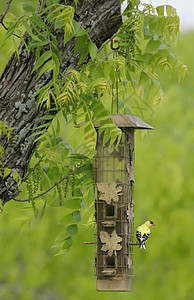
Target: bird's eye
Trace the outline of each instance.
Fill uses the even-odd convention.
[[[151,221],[150,222],[151,224],[155,224]]]

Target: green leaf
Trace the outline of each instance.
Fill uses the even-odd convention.
[[[3,22],[4,20],[4,24],[8,27],[12,24],[13,24],[16,18],[16,16],[15,15],[11,13],[7,13],[5,16]]]
[[[79,210],[77,210],[73,212],[73,218],[75,222],[80,222],[82,218],[81,219],[81,214]]]
[[[73,159],[84,160],[88,159],[88,157],[84,155],[80,154],[75,154],[77,153],[73,154],[69,157]],[[78,170],[80,169],[78,167],[76,171],[75,169],[75,174],[77,171]]]
[[[164,16],[164,5],[160,5],[162,6],[157,6],[156,9],[159,16]]]
[[[52,53],[53,63],[54,67],[53,71],[54,73],[54,77],[58,77],[57,76],[59,73],[60,69],[60,65],[59,60],[55,53]]]
[[[9,27],[4,39],[3,40],[4,43],[14,32],[16,28],[17,30],[17,28],[21,22],[22,20],[25,16],[20,16],[22,17],[17,18],[14,23],[12,23],[10,27]]]
[[[85,60],[89,52],[88,51],[88,46],[86,45],[80,57],[79,61],[79,65]]]
[[[19,186],[21,183],[21,178],[17,171],[14,171],[12,175],[14,180],[18,183]]]
[[[161,50],[165,50],[169,49],[169,45],[160,44],[159,48],[157,49]],[[167,54],[169,53],[167,52],[166,52]],[[163,51],[163,53],[164,53],[164,52]]]
[[[22,5],[23,9],[27,12],[34,12],[35,10],[35,8],[27,2],[23,2]]]
[[[86,44],[88,39],[88,35],[86,34],[79,36],[76,38],[76,41],[74,49],[74,55],[76,55]]]
[[[96,57],[98,50],[97,46],[92,42],[90,40],[88,43],[88,47],[89,53],[91,57],[91,58],[93,61]]]
[[[55,36],[49,31],[49,34],[54,44],[57,45],[57,40]]]
[[[54,69],[55,66],[54,65],[52,60],[50,60],[46,62],[40,71],[38,76],[37,79],[42,76],[45,72],[48,72]]]
[[[176,16],[177,15],[176,11],[175,7],[174,9],[171,5],[166,5],[166,12],[168,16]]]
[[[49,166],[45,166],[47,165],[43,166],[42,165],[42,170],[46,173],[48,173],[49,169]]]
[[[103,73],[105,78],[108,78],[111,72],[113,73],[114,71],[113,65],[108,61],[106,61],[103,65]]]
[[[44,46],[45,45],[49,44],[49,40],[35,41],[32,40],[29,44],[28,47],[30,49],[32,49]]]
[[[145,50],[146,53],[149,53],[157,51],[161,43],[161,41],[159,40],[155,40],[152,38],[148,43]]]
[[[56,116],[54,115],[46,115],[42,117],[39,119],[46,120],[51,120]]]
[[[145,53],[144,56],[144,60],[146,64],[150,64],[154,57],[154,55],[150,53]]]
[[[188,69],[187,66],[181,63],[178,70],[178,78],[180,83],[182,79],[183,81],[185,77],[188,73]]]
[[[134,7],[139,5],[140,4],[140,0],[131,0],[131,4],[133,9]]]
[[[74,211],[74,212],[67,215],[62,218],[59,223],[63,225],[67,224],[71,224],[76,222],[76,223],[81,221],[81,215],[79,210],[78,210]]]
[[[75,238],[71,236],[67,238],[64,243],[62,247],[64,249],[68,249],[72,246],[74,239]]]
[[[149,77],[148,76],[144,71],[142,71],[140,77],[139,84],[143,84],[147,83],[148,84]]]
[[[33,13],[32,16],[34,20],[34,21],[36,24],[38,26],[43,29],[47,28],[46,27],[45,23],[44,22],[37,14]]]
[[[78,228],[76,224],[71,224],[73,225],[68,225],[70,226],[66,227],[66,234],[70,235],[74,235],[78,232]]]
[[[84,28],[80,26],[80,27],[76,35],[77,37],[80,36],[84,35],[88,33],[90,29],[89,27],[86,29],[84,29]]]
[[[12,171],[12,169],[6,168],[4,170],[4,175],[3,176],[4,178],[8,176]]]
[[[62,56],[59,50],[56,45],[52,42],[51,43],[51,47],[57,56],[60,61],[62,62]]]
[[[46,123],[44,124],[43,124],[32,129],[33,130],[40,129],[41,128],[48,127],[52,124],[50,123]]]
[[[22,24],[23,24],[25,28],[28,33],[32,38],[32,39],[37,41],[41,41],[34,33],[33,35],[32,29],[28,23],[24,20],[22,20]]]
[[[57,253],[53,255],[55,256],[60,256],[65,255],[67,250],[65,249],[60,251]]]
[[[81,198],[75,198],[77,197],[73,198],[70,200],[66,202],[64,206],[68,208],[75,209],[79,209],[83,207],[83,203]]]
[[[45,61],[46,62],[52,55],[52,51],[47,51],[41,55],[37,61],[32,71],[32,73],[40,67],[41,67],[42,63],[43,65]]]
[[[80,24],[74,20],[73,19],[72,26],[72,31],[70,32],[66,32],[65,30],[64,39],[64,44],[65,44],[75,36],[80,28]]]
[[[28,137],[30,138],[34,136],[40,135],[41,133],[41,135],[47,131],[47,129],[40,131],[33,134]]]
[[[59,137],[60,133],[60,123],[58,118],[57,117],[57,122],[56,135],[58,135]]]
[[[44,203],[40,217],[40,220],[44,215],[46,210],[47,204],[47,200],[45,200]]]

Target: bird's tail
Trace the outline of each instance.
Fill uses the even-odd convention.
[[[138,248],[142,248],[146,250],[146,248],[145,243],[140,243],[140,247]]]

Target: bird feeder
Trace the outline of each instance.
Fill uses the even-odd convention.
[[[133,197],[134,183],[134,133],[135,129],[154,129],[152,127],[141,120],[137,117],[125,114],[112,114],[112,118],[114,122],[122,131],[122,136],[118,146],[116,142],[111,146],[109,144],[103,145],[103,135],[99,135],[98,128],[96,124],[97,136],[97,152],[95,162],[95,183],[97,191],[97,198],[95,202],[95,215],[97,226],[96,238],[97,248],[95,261],[97,280],[97,290],[102,291],[131,291],[131,277],[133,274],[133,253],[134,221],[134,201]]]

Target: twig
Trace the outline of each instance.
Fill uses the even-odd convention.
[[[104,60],[111,54],[117,51],[115,50],[113,50],[109,52],[103,59]]]
[[[139,242],[130,242],[129,245],[140,245]]]
[[[9,10],[12,0],[9,0],[6,2],[7,6],[4,13],[0,15],[0,22],[5,29],[8,30],[8,29],[3,22],[4,17],[5,17]]]
[[[22,199],[12,198],[12,199],[18,202],[27,202],[31,200],[34,200],[46,194],[47,193],[60,183],[71,175],[74,171],[75,170],[71,170],[69,173],[57,182],[47,190],[44,192],[36,196],[31,199],[27,199],[21,200]]]
[[[97,244],[97,242],[84,242],[84,244]]]

